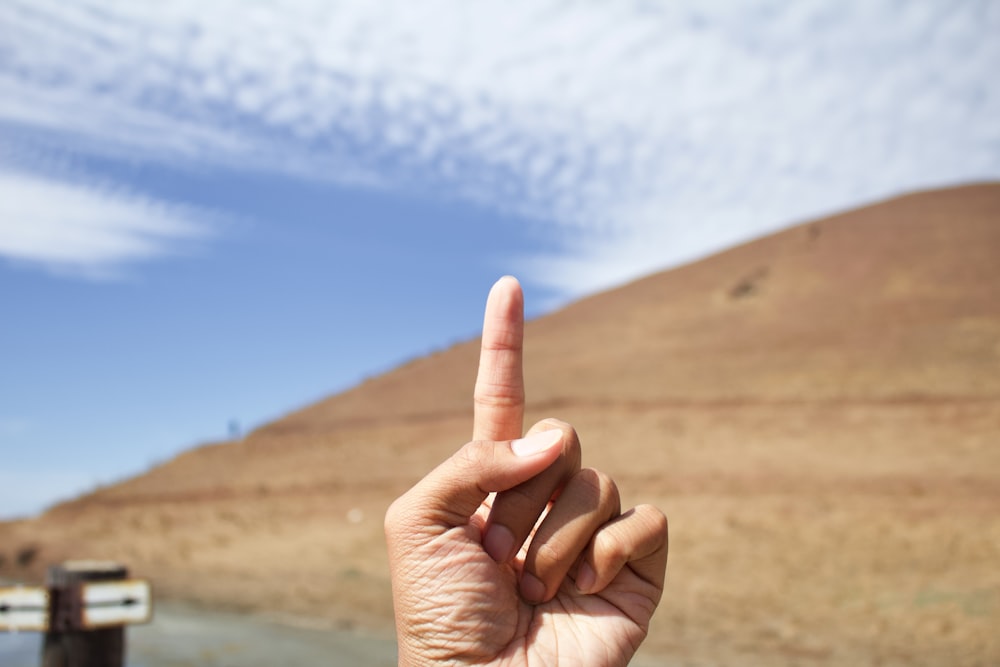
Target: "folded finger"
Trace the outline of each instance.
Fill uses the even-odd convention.
[[[580,470],[581,454],[579,441],[575,430],[567,424],[553,419],[541,421],[529,430],[528,436],[556,429],[562,433],[563,450],[558,458],[546,469],[534,477],[512,488],[497,494],[493,500],[492,505],[483,535],[483,546],[493,559],[501,563],[511,560],[530,535],[537,521],[554,497],[558,497],[567,481]]]
[[[591,541],[584,553],[576,577],[576,587],[581,593],[592,594],[604,590],[626,566],[642,579],[662,590],[664,582],[668,550],[668,530],[667,519],[660,510],[650,505],[639,505],[611,521],[595,532]]]
[[[539,432],[532,437],[504,442],[488,442],[474,441],[467,444],[429,473],[406,493],[393,502],[387,511],[385,524],[387,536],[410,538],[427,534],[438,534],[452,528],[467,526],[480,509],[490,493],[507,490],[535,477],[547,470],[563,452],[562,431]]]
[[[536,603],[548,600],[556,593],[568,573],[588,546],[597,530],[621,512],[618,489],[609,476],[592,469],[582,469],[570,479],[531,539],[524,561],[520,583],[521,594],[527,601]]]

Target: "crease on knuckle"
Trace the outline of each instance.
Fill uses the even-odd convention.
[[[620,507],[620,493],[617,485],[611,477],[604,472],[591,468],[585,468],[575,475],[575,482],[584,486],[590,498],[596,499],[596,505],[604,512],[610,514],[616,513]]]
[[[552,540],[548,540],[538,545],[535,551],[535,556],[533,560],[534,570],[536,574],[541,575],[554,568],[558,565],[563,557],[564,550]]]
[[[474,391],[474,402],[478,405],[489,407],[508,407],[523,402],[525,395],[524,388],[513,382],[489,382],[481,381],[476,384]]]
[[[493,469],[496,464],[497,453],[494,447],[490,443],[483,441],[472,441],[467,443],[455,453],[454,458],[458,468],[464,471],[484,471]],[[488,494],[489,489],[483,489],[481,485],[477,485],[481,493]]]
[[[619,569],[631,560],[631,550],[626,548],[624,542],[618,536],[611,532],[607,531],[602,531],[595,536],[594,541],[594,546],[595,560],[598,559],[615,570]]]
[[[538,494],[533,492],[529,485],[521,484],[505,491],[500,497],[498,510],[507,513],[520,516],[524,516],[531,512],[535,511],[535,507],[544,506],[545,502],[538,499]]]

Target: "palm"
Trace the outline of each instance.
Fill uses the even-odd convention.
[[[553,656],[572,664],[597,664],[606,665],[625,664],[645,637],[650,613],[643,610],[656,606],[644,597],[645,603],[626,599],[632,597],[620,589],[628,584],[616,582],[610,588],[597,595],[585,596],[563,587],[553,600],[537,607],[527,607],[531,616],[528,635],[531,639],[522,651],[526,659],[520,664],[552,664]],[[628,579],[630,573],[623,572],[618,579]]]
[[[437,624],[430,652],[443,656],[456,646],[472,664],[519,665],[548,665],[557,660],[573,664],[625,665],[646,634],[646,629],[660,595],[659,589],[635,574],[629,567],[624,568],[607,588],[596,595],[583,595],[576,591],[568,578],[553,599],[543,604],[530,605],[518,595],[516,566],[497,564],[483,549],[478,540],[478,528],[471,525],[464,528],[453,528],[432,545],[433,557],[424,561],[434,565],[425,572],[427,591],[434,591],[423,599],[423,610],[429,622]],[[449,610],[444,624],[440,613],[444,608]]]

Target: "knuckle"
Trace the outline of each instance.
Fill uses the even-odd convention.
[[[390,505],[386,511],[383,522],[383,528],[387,541],[390,545],[398,541],[410,531],[408,527],[413,522],[412,511],[412,504],[408,495],[404,494],[398,498]]]
[[[483,441],[471,441],[462,446],[453,456],[454,462],[460,470],[475,471],[492,468],[497,453],[491,443]]]
[[[561,430],[564,434],[564,441],[578,440],[576,431],[573,426],[568,423],[558,419],[549,417],[537,422],[533,428],[541,430],[557,429]]]
[[[618,537],[606,531],[602,531],[595,536],[594,541],[594,549],[595,555],[603,561],[619,565],[626,563],[630,558],[630,550],[626,547],[625,542]]]
[[[562,559],[564,550],[560,548],[558,542],[554,540],[547,540],[537,546],[535,550],[534,569],[537,574],[542,574],[556,564]]]
[[[621,509],[621,500],[620,491],[616,483],[609,477],[607,479],[607,496],[606,500],[609,506],[613,511],[615,515],[619,514]]]
[[[650,505],[640,505],[636,507],[636,512],[643,516],[647,524],[654,533],[663,535],[665,539],[669,531],[669,523],[665,514],[657,507]]]
[[[568,423],[555,418],[546,418],[537,423],[533,428],[537,429],[543,426],[547,429],[557,428],[563,432],[563,440],[564,444],[563,455],[570,465],[571,469],[578,469],[582,458],[582,450],[578,434],[574,427]]]
[[[594,497],[600,497],[605,484],[600,471],[592,468],[584,468],[575,474],[573,479],[575,485],[582,487],[589,496]]]
[[[478,385],[474,393],[474,404],[484,407],[497,407],[502,408],[518,406],[524,401],[524,391],[511,386],[491,384],[492,385]]]
[[[391,536],[395,531],[396,527],[400,522],[400,516],[401,512],[400,505],[400,499],[398,498],[392,502],[386,511],[383,523],[384,531],[387,536]]]
[[[617,509],[620,504],[620,494],[617,485],[609,475],[601,471],[591,468],[586,468],[579,471],[575,476],[576,483],[583,485],[588,496],[597,500],[600,506]]]
[[[515,354],[519,352],[523,349],[523,334],[517,327],[507,326],[497,326],[492,331],[492,335],[484,337],[481,342],[480,348],[482,352],[494,353],[504,355]]]
[[[523,380],[517,376],[513,376],[503,373],[480,375],[475,384],[473,395],[476,401],[506,401],[524,398],[524,389]]]
[[[582,450],[576,430],[569,424],[561,420],[549,417],[537,422],[530,428],[529,432],[539,432],[556,429],[560,430],[563,434],[563,449],[561,457],[561,465],[567,478],[580,469],[582,457]]]
[[[566,422],[556,418],[548,417],[538,422],[537,426],[546,425],[553,428],[558,428],[566,432],[575,432],[572,426]]]
[[[502,493],[498,498],[497,504],[503,511],[520,516],[525,516],[540,506],[544,506],[546,499],[540,497],[540,493],[529,484],[520,484]]]

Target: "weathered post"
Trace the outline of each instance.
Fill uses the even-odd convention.
[[[153,600],[150,582],[139,579],[126,579],[127,569],[118,563],[95,561],[72,561],[49,568],[46,587],[0,587],[0,632],[36,631],[45,633],[42,651],[42,667],[122,667],[125,655],[125,625],[150,623],[153,613]]]
[[[48,630],[45,634],[42,650],[42,667],[123,667],[125,654],[125,630],[123,625],[113,625],[108,627],[88,628],[83,622],[83,585],[89,582],[108,582],[125,580],[127,576],[127,567],[113,562],[87,561],[71,561],[49,568],[47,582],[50,598],[51,617]]]

